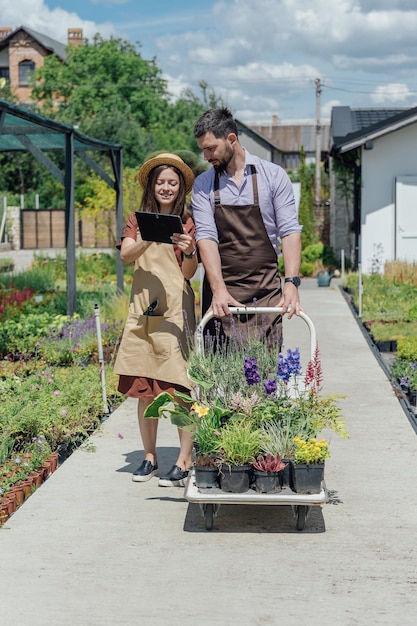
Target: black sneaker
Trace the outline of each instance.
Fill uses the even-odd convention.
[[[159,486],[163,487],[178,486],[184,486],[187,478],[189,474],[189,470],[184,470],[175,464],[168,473],[164,476],[159,479]]]
[[[132,480],[136,482],[145,482],[149,480],[154,476],[155,476],[157,472],[158,466],[157,464],[153,465],[151,461],[147,460],[144,460],[141,465],[132,475]]]

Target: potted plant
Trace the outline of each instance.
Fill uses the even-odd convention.
[[[341,436],[348,436],[336,396],[321,395],[322,374],[318,347],[307,367],[305,377],[301,379],[300,350],[287,350],[286,355],[270,349],[262,339],[252,335],[245,343],[235,338],[233,328],[227,341],[213,349],[208,338],[205,350],[191,349],[188,375],[195,385],[190,395],[178,393],[176,400],[168,393],[160,394],[145,411],[145,417],[170,417],[173,424],[193,431],[196,451],[195,467],[220,466],[220,486],[226,490],[236,490],[227,483],[239,467],[245,466],[246,476],[236,488],[240,492],[248,490],[253,461],[260,455],[279,455],[287,465],[284,472],[290,472],[282,484],[294,488],[291,473],[296,448],[295,437],[310,439],[328,427]]]
[[[242,493],[249,490],[252,477],[252,466],[263,445],[264,435],[262,429],[258,428],[253,420],[248,419],[244,416],[237,415],[228,421],[220,430],[219,441],[221,449],[220,484],[220,488],[224,491],[238,493]]]
[[[278,454],[276,455],[266,454],[266,456],[258,455],[253,465],[254,486],[256,491],[260,493],[279,493],[281,490],[282,478],[282,474],[287,464],[283,462]]]
[[[321,484],[324,477],[324,471],[325,459],[330,456],[329,446],[325,439],[318,439],[314,436],[309,439],[303,439],[297,436],[294,439],[295,444],[294,471],[294,491],[298,493],[310,494],[315,493],[319,493],[321,489]]]
[[[192,432],[195,450],[194,473],[197,486],[203,488],[218,487],[218,471],[220,460],[220,447],[219,437],[222,420],[230,415],[231,411],[225,408],[217,401],[210,407],[198,402],[190,396],[177,391],[177,400],[171,394],[164,392],[158,396],[145,410],[145,418],[153,418],[170,417],[172,423],[176,426]]]
[[[265,432],[265,438],[263,448],[263,453],[274,457],[279,456],[286,466],[281,470],[280,479],[281,488],[293,488],[293,462],[295,450],[294,435],[295,437],[294,427],[294,423],[290,416],[282,416],[281,419],[276,419],[264,422],[262,426]]]

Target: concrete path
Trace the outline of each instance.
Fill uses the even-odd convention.
[[[132,483],[130,474],[143,460],[136,422],[136,402],[127,399],[81,449],[77,450],[11,518],[0,532],[0,623],[21,626],[44,626],[50,622],[65,626],[210,626],[217,623],[226,626],[282,625],[289,626],[415,626],[417,611],[416,509],[417,437],[335,282],[328,288],[319,288],[313,280],[303,282],[301,293],[303,307],[316,326],[327,392],[345,394],[342,404],[351,439],[331,438],[332,457],[326,463],[326,481],[331,500],[323,507],[311,509],[304,532],[297,532],[291,506],[221,506],[212,531],[207,532],[198,506],[185,501],[182,488],[160,488],[156,479],[144,484]],[[160,423],[159,471],[168,470],[176,458],[178,441],[175,429],[165,420]],[[300,319],[285,323],[285,347],[299,347],[308,357],[308,331]]]

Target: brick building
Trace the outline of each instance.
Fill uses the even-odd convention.
[[[31,75],[35,69],[43,65],[45,57],[54,54],[63,61],[66,56],[66,44],[57,41],[24,26],[19,27],[14,30],[10,27],[0,26],[0,78],[5,78],[10,84],[11,89],[21,104],[27,104],[31,102],[31,89],[29,85]],[[80,45],[83,40],[82,28],[69,28],[67,32],[67,45]]]

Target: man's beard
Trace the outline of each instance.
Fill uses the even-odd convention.
[[[222,174],[226,171],[228,166],[234,155],[234,150],[231,146],[227,146],[226,153],[225,157],[219,162],[219,164],[214,166],[215,169],[218,174]]]

